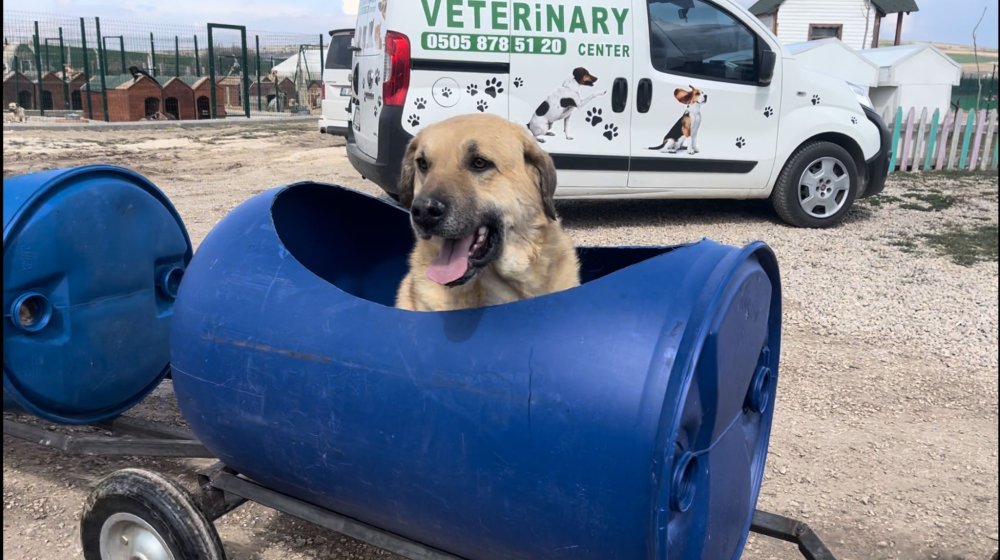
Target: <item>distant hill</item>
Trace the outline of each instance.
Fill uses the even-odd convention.
[[[970,45],[962,45],[943,43],[931,43],[937,48],[947,54],[962,66],[963,73],[974,73],[976,69],[974,48]],[[1000,57],[996,48],[978,48],[979,68],[979,72],[988,73],[992,72],[994,64],[998,64]],[[891,46],[893,42],[884,40],[879,42],[881,46]],[[909,42],[903,41],[904,44]]]

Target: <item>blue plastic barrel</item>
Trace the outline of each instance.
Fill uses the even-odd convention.
[[[4,251],[3,274],[4,344],[3,410],[25,410],[49,421],[73,424],[95,423],[115,417],[139,402],[169,371],[169,323],[181,276],[192,255],[191,244],[181,219],[167,198],[148,180],[132,171],[108,165],[93,165],[10,177],[3,180]]]
[[[773,411],[780,338],[780,288],[775,256],[762,242],[737,249],[707,241],[677,247],[580,249],[584,285],[567,291],[493,307],[436,313],[404,311],[391,307],[413,240],[406,213],[386,202],[336,186],[302,183],[264,192],[233,210],[205,239],[189,267],[176,304],[171,340],[174,387],[182,411],[198,438],[227,465],[267,487],[461,557],[488,559],[736,559],[742,551],[761,483]]]

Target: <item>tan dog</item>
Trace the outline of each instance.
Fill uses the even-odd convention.
[[[540,148],[527,129],[498,116],[477,114],[454,117],[424,128],[410,141],[403,159],[400,187],[400,202],[409,208],[417,240],[409,260],[410,269],[399,287],[396,306],[404,309],[426,311],[448,310],[499,304],[571,288],[579,284],[578,260],[572,242],[560,226],[553,201],[557,174],[550,156]]]
[[[702,121],[701,105],[707,102],[708,94],[692,85],[689,90],[676,88],[674,94],[676,100],[686,106],[681,117],[665,135],[661,144],[649,147],[649,149],[672,153],[685,149],[691,154],[698,153],[697,136]]]

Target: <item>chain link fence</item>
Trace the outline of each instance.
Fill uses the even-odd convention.
[[[323,34],[278,33],[252,30],[236,25],[180,26],[91,17],[75,17],[3,9],[3,107],[13,113],[19,107],[25,116],[31,116],[112,121],[252,117],[318,113],[321,104],[323,61],[327,39]]]

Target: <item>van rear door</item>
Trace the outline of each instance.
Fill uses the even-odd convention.
[[[356,144],[363,153],[374,159],[378,154],[378,140],[379,118],[383,102],[382,97],[382,87],[385,69],[385,38],[386,32],[385,15],[379,8],[379,0],[362,0],[359,5],[358,17],[354,35],[354,51],[352,85],[355,96],[353,104],[352,126]],[[381,1],[383,7],[387,4]]]

